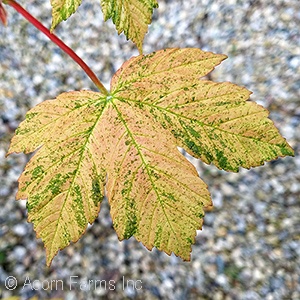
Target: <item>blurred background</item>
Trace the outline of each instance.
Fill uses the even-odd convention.
[[[37,240],[31,224],[27,223],[26,201],[15,201],[17,180],[30,156],[22,154],[15,154],[5,158],[12,134],[29,109],[44,100],[54,98],[62,92],[71,90],[94,89],[93,83],[75,63],[10,7],[5,6],[8,12],[8,27],[0,27],[0,299],[15,296],[19,299],[105,299],[250,299],[300,299],[300,55],[300,0],[159,0],[160,7],[156,10],[144,44],[144,53],[170,47],[197,47],[209,51],[225,54],[229,57],[208,76],[214,81],[230,81],[246,87],[253,92],[250,98],[270,110],[270,117],[295,151],[295,157],[288,157],[267,163],[263,166],[249,170],[241,169],[239,173],[227,173],[189,157],[196,167],[202,179],[208,184],[214,204],[214,209],[206,214],[202,231],[198,232],[190,263],[173,256],[169,256],[154,249],[150,252],[133,238],[120,243],[113,229],[107,199],[102,204],[99,217],[80,240],[59,253],[54,259],[50,268],[45,267],[45,253],[41,240]],[[119,36],[110,20],[104,24],[99,0],[83,1],[77,13],[57,27],[55,33],[77,52],[109,88],[110,78],[126,60],[139,53],[134,45],[123,36]],[[49,28],[51,23],[51,9],[49,1],[23,0],[19,2]]]

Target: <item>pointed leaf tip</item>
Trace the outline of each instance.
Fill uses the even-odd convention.
[[[101,4],[104,17],[105,21],[111,18],[116,27],[118,34],[124,32],[126,38],[132,40],[136,45],[140,53],[142,53],[142,45],[144,37],[148,30],[148,26],[152,20],[153,9],[158,7],[158,2],[155,0],[142,0],[144,1],[136,0],[101,0]]]
[[[52,12],[52,20],[51,31],[53,31],[57,25],[63,21],[67,20],[72,14],[76,12],[82,1],[83,0],[72,0],[68,1],[62,0],[51,0]]]

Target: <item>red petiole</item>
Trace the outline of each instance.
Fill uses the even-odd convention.
[[[55,34],[51,33],[48,29],[20,5],[16,1],[12,0],[5,0],[2,2],[14,8],[17,12],[21,14],[32,24],[39,30],[45,34],[49,39],[57,45],[81,67],[90,78],[97,87],[104,95],[108,95],[108,92],[101,82],[95,74],[81,58],[69,47],[59,38]]]

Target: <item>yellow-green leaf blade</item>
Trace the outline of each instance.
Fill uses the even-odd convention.
[[[28,218],[33,224],[38,237],[42,239],[46,248],[48,265],[59,250],[67,246],[71,241],[76,242],[85,231],[88,223],[92,223],[98,214],[103,196],[103,183],[105,179],[105,173],[102,166],[101,155],[101,143],[94,143],[95,139],[99,139],[100,133],[95,129],[105,109],[105,105],[101,98],[101,94],[89,92],[78,92],[61,94],[56,100],[45,101],[28,112],[26,120],[21,123],[13,139],[8,153],[24,151],[31,152],[39,148],[27,165],[19,180],[19,188],[16,199],[27,199]]]
[[[128,238],[133,235],[149,249],[155,246],[169,254],[175,253],[188,261],[197,229],[201,229],[204,212],[204,208],[211,205],[210,196],[206,186],[199,177],[195,169],[178,151],[174,137],[153,120],[147,107],[143,108],[124,100],[118,100],[111,96],[106,98],[100,93],[83,91],[65,93],[52,100],[45,101],[28,112],[26,120],[21,123],[12,140],[8,154],[15,152],[31,152],[38,149],[27,165],[19,180],[18,200],[27,198],[28,218],[33,223],[38,237],[42,238],[46,248],[48,266],[56,253],[72,242],[77,241],[84,232],[88,223],[92,223],[97,216],[104,191],[104,184],[107,176],[107,190],[114,226],[120,239]]]
[[[148,30],[148,26],[151,22],[152,18],[153,9],[158,7],[158,4],[156,0],[101,0],[101,5],[105,20],[111,18],[116,27],[118,34],[124,31],[125,36],[133,41],[137,46],[140,52],[142,52],[142,44],[144,37]]]
[[[82,0],[51,0],[52,12],[52,21],[51,30],[52,30],[61,22],[66,20],[74,13],[75,13],[80,4],[81,4]]]
[[[279,133],[272,121],[268,118],[268,111],[251,101],[246,101],[251,93],[245,89],[229,83],[215,83],[198,79],[199,74],[204,75],[222,60],[225,56],[219,56],[196,49],[169,49],[145,56],[140,55],[128,62],[118,71],[113,79],[113,86],[116,90],[116,96],[146,105],[151,109],[153,116],[163,127],[171,131],[177,140],[177,145],[183,147],[192,155],[208,163],[214,163],[217,167],[229,171],[238,171],[239,167],[249,168],[260,165],[267,161],[283,156],[294,154],[293,150]]]
[[[140,100],[147,101],[147,93],[152,92],[152,96],[155,95],[159,98],[166,94],[171,90],[184,88],[187,82],[191,85],[198,83],[199,79],[209,73],[227,57],[226,55],[215,54],[211,52],[207,52],[194,48],[174,48],[161,50],[147,55],[141,55],[132,58],[123,64],[121,68],[115,74],[111,82],[111,90],[114,91],[122,92],[122,96],[126,98],[126,92],[132,96],[135,92],[135,98]]]
[[[229,83],[215,83],[206,81],[202,81],[198,85],[191,87],[187,90],[182,90],[171,94],[160,101],[156,105],[160,107],[160,117],[165,119],[168,118],[169,124],[180,145],[186,149],[191,155],[201,159],[207,163],[213,163],[219,168],[228,171],[238,171],[239,167],[249,168],[261,165],[265,162],[281,157],[294,154],[292,149],[278,131],[271,120],[268,117],[268,111],[261,106],[251,101],[246,101],[249,97],[250,92],[245,89]]]
[[[57,251],[80,237],[88,224],[95,220],[104,191],[105,180],[114,226],[120,239],[128,238],[133,235],[149,249],[154,246],[169,254],[173,252],[188,261],[197,228],[201,228],[204,208],[211,205],[210,197],[206,186],[198,177],[196,170],[177,150],[177,146],[182,146],[190,153],[208,163],[212,162],[222,169],[236,171],[241,166],[248,168],[280,156],[293,155],[293,151],[268,117],[268,111],[256,104],[247,100],[250,94],[246,89],[230,83],[214,83],[210,81],[199,80],[223,60],[225,56],[206,52],[196,49],[168,49],[145,56],[141,55],[126,62],[113,78],[111,84],[112,93],[106,97],[99,93],[85,91],[61,94],[56,100],[46,101],[30,111],[13,138],[9,152],[31,152],[39,149],[27,165],[19,180],[20,184],[17,198],[28,198],[29,219],[33,222],[38,235],[43,239],[46,247],[48,265]]]
[[[133,236],[140,241],[149,249],[155,247],[169,254],[172,252],[186,260],[190,259],[191,245],[194,241],[196,230],[201,229],[204,212],[204,208],[211,205],[210,196],[206,185],[199,177],[195,169],[181,154],[177,148],[173,137],[162,129],[160,125],[152,120],[152,116],[147,109],[122,101],[113,100],[113,107],[111,107],[109,123],[113,124],[114,132],[108,131],[107,144],[111,146],[108,152],[113,154],[109,159],[107,191],[114,227],[120,239],[128,238]]]

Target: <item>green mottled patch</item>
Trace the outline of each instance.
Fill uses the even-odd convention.
[[[176,130],[172,129],[171,132],[174,136],[176,139],[184,138],[184,133],[182,131],[178,130]]]
[[[138,228],[137,227],[137,220],[136,215],[133,214],[126,217],[129,219],[127,219],[124,234],[124,238],[127,239],[128,239],[136,233]]]
[[[36,166],[32,172],[32,179],[34,180],[42,176],[44,172],[44,170],[42,166],[37,166],[37,168]]]
[[[75,185],[73,189],[72,193],[74,196],[74,201],[73,208],[75,211],[75,218],[77,223],[79,227],[80,228],[84,229],[86,227],[87,221],[85,215],[82,196],[81,189],[79,185]]]
[[[283,144],[279,144],[278,147],[280,147],[281,154],[284,156],[294,156],[294,152],[293,149],[292,149],[289,147],[288,146],[286,143],[281,143]]]
[[[134,235],[137,232],[138,228],[136,212],[136,204],[134,200],[132,199],[128,199],[127,197],[126,202],[126,216],[124,234],[124,238],[127,239]]]
[[[47,187],[51,192],[53,196],[54,196],[60,193],[62,185],[64,184],[63,180],[61,180],[61,174],[56,174],[50,181]]]
[[[23,183],[23,187],[19,189],[21,190],[19,191],[25,192],[28,187],[31,183],[31,181],[26,181]]]
[[[121,191],[122,196],[124,196],[128,194],[128,188],[123,188]]]
[[[218,106],[232,105],[232,102],[228,101],[220,101],[213,103],[217,106]],[[237,102],[237,104],[240,104],[240,102]]]
[[[130,170],[131,169],[127,170],[127,172],[125,176],[123,177],[126,179],[131,175],[132,171]]]
[[[160,122],[163,128],[166,129],[168,128],[167,124],[163,121]]]
[[[172,121],[169,115],[168,114],[164,114],[164,117],[166,121],[170,124],[172,124]]]
[[[225,155],[224,157],[224,152],[220,150],[216,149],[215,148],[216,157],[219,165],[222,169],[236,171],[236,168],[231,166],[228,161],[228,159]]]
[[[82,102],[80,101],[75,101],[74,106],[75,109],[77,109],[81,107],[82,106]]]
[[[50,181],[46,188],[46,190],[50,190],[53,196],[54,196],[58,195],[61,191],[61,188],[66,182],[70,177],[70,174],[67,174],[63,175],[59,173],[60,174],[56,174]]]
[[[185,127],[187,131],[188,131],[190,135],[197,139],[200,139],[201,137],[201,135],[192,127],[188,125],[185,126],[187,127]]]
[[[177,201],[176,196],[175,198],[174,194],[170,193],[167,193],[163,192],[162,195],[163,196],[172,201],[175,202]]]
[[[103,196],[101,190],[100,184],[98,179],[96,177],[92,182],[92,199],[95,206],[96,208],[102,200]]]
[[[18,135],[24,135],[31,131],[31,129],[29,128],[23,128],[19,127],[15,130],[15,134]]]
[[[189,139],[185,139],[184,144],[185,142],[185,144],[194,154],[195,155],[199,157],[201,157],[202,153],[202,148],[201,148],[196,144],[195,143],[195,142]]]
[[[37,203],[32,203],[32,201],[29,202],[29,200],[27,200],[26,205],[26,207],[28,214],[30,213],[36,204]]]
[[[193,243],[192,239],[188,237],[187,240],[187,241],[189,244],[193,244]]]
[[[144,105],[143,106],[143,102],[139,101],[138,103],[137,101],[137,106],[141,109],[143,109]]]
[[[29,121],[33,119],[31,118],[34,118],[37,114],[38,116],[38,113],[30,112],[29,111],[26,115],[26,121]]]
[[[26,203],[26,206],[28,210],[28,213],[34,209],[39,207],[41,203],[44,199],[42,192],[41,194],[37,193],[38,194],[35,194],[29,197]]]
[[[69,230],[66,228],[64,228],[64,230],[62,232],[63,241],[64,245],[68,245],[71,239],[71,236]]]
[[[159,225],[156,230],[155,235],[154,246],[158,248],[160,248],[162,236],[162,230],[163,232],[162,226]]]
[[[157,179],[160,179],[161,177],[162,176],[158,174],[155,170],[151,169],[150,172],[151,176],[152,176]]]

